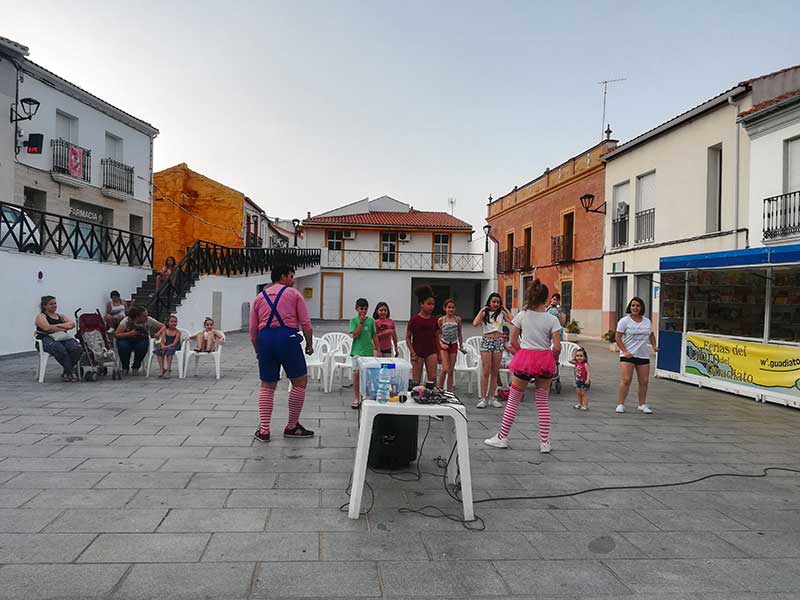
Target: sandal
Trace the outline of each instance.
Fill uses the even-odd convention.
[[[72,375],[69,373],[63,373],[62,376],[62,380],[65,382],[71,382],[72,380]]]
[[[351,408],[355,410],[361,409],[360,408],[360,402],[355,402],[355,401],[351,404]]]

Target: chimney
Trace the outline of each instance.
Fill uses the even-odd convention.
[[[309,210],[307,213],[307,219],[310,219],[311,217],[311,213]]]

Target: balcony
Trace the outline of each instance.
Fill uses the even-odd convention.
[[[626,247],[628,244],[629,220],[628,216],[617,218],[612,220],[612,247],[615,248]]]
[[[51,175],[54,181],[76,188],[89,186],[91,181],[91,150],[73,144],[63,139],[59,138],[51,140],[52,156],[52,162]]]
[[[412,252],[348,249],[340,250],[322,249],[322,266],[326,267],[394,271],[423,271],[479,273],[483,272],[483,254],[436,252]]]
[[[497,259],[497,273],[509,273],[513,271],[513,252],[511,250],[498,252]]]
[[[513,269],[520,271],[527,271],[531,269],[531,248],[528,246],[520,246],[515,248],[514,247],[513,262]]]
[[[800,190],[764,199],[763,204],[763,239],[768,241],[800,235]]]
[[[574,236],[570,235],[551,236],[551,262],[554,263],[572,262],[574,259]]]
[[[251,232],[247,232],[245,238],[245,247],[252,248],[258,248],[263,247],[263,239],[255,234]]]
[[[102,193],[106,196],[122,200],[126,200],[134,195],[134,168],[117,161],[110,158],[106,158],[101,160],[103,179]]]
[[[635,215],[635,243],[640,244],[654,241],[655,237],[655,208],[637,212]]]

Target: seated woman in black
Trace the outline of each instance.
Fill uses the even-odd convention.
[[[68,332],[75,328],[75,322],[62,315],[57,313],[57,305],[56,298],[52,296],[42,296],[40,306],[40,312],[35,319],[36,331],[36,337],[41,340],[44,351],[53,356],[63,369],[62,380],[67,381],[79,381],[79,376],[74,370],[80,358],[81,352],[80,344]]]

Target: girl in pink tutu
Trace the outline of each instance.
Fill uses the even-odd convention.
[[[508,448],[507,437],[516,417],[517,411],[528,383],[534,379],[536,407],[539,419],[540,452],[549,453],[551,449],[549,437],[550,427],[550,412],[548,402],[551,379],[557,374],[556,357],[560,352],[561,325],[558,319],[547,312],[548,288],[537,277],[529,287],[525,299],[525,306],[512,320],[511,343],[516,351],[508,367],[513,376],[508,398],[498,433],[491,438],[484,440],[485,445],[501,448]]]

